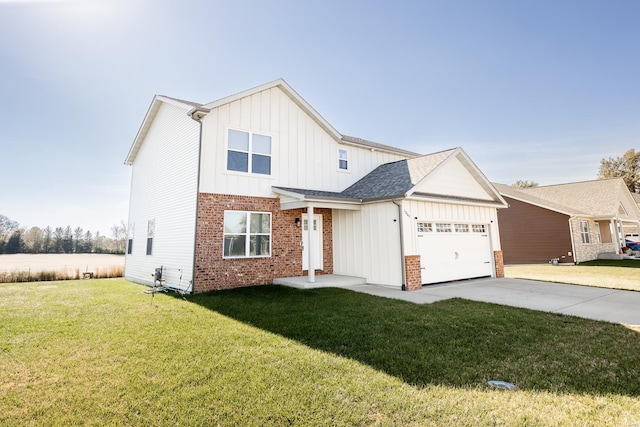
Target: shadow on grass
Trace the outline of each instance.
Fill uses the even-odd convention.
[[[604,266],[613,267],[636,268],[640,268],[640,260],[628,260],[630,259],[622,260],[612,260],[600,259],[602,260],[597,260],[582,262],[578,265],[583,266]]]
[[[541,390],[564,393],[640,395],[640,334],[618,325],[565,316],[457,299],[426,305],[420,305],[337,289],[298,290],[272,285],[188,296],[190,301],[237,320],[299,342],[313,348],[356,360],[417,386],[432,384],[463,387],[486,386],[487,380],[494,379],[515,383],[520,389]]]

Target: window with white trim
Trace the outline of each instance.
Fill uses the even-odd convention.
[[[150,219],[149,221],[148,219],[147,240],[146,255],[152,255],[153,249],[153,241],[155,230],[155,219]]]
[[[224,211],[224,220],[223,257],[230,258],[271,257],[271,213],[265,212],[229,211]]]
[[[580,231],[581,239],[583,244],[586,244],[590,243],[589,228],[589,226],[588,221],[580,221]]]
[[[454,224],[455,232],[460,233],[465,233],[469,232],[469,226],[466,224]]]
[[[451,233],[452,231],[452,225],[450,224],[440,223],[436,223],[436,232],[442,232]]]
[[[417,231],[421,233],[428,232],[432,232],[433,230],[433,228],[431,223],[422,222],[418,222],[417,225]]]
[[[348,171],[348,151],[345,149],[338,149],[338,169],[344,171]]]
[[[484,233],[486,232],[486,228],[484,224],[472,224],[472,232],[477,233]]]
[[[130,255],[132,254],[133,241],[135,228],[135,223],[130,223],[127,232],[127,254]]]
[[[265,175],[271,175],[271,137],[266,135],[229,129],[227,141],[227,171],[234,171]]]

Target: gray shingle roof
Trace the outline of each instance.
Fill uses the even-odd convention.
[[[383,164],[340,193],[314,190],[279,187],[275,187],[307,196],[323,198],[346,199],[364,201],[402,197],[455,151],[457,149],[452,149],[410,159]]]
[[[526,201],[566,213],[576,215],[585,215],[597,217],[613,217],[617,216],[621,201],[624,199],[623,191],[628,191],[621,178],[597,180],[519,189],[507,185],[499,184],[493,184],[502,195]]]

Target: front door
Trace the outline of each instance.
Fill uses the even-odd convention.
[[[322,215],[318,214],[314,214],[313,217],[312,231],[313,235],[312,240],[314,246],[312,251],[314,268],[316,270],[323,269],[323,260],[322,219]],[[302,228],[303,256],[302,264],[303,266],[303,270],[308,270],[309,266],[309,255],[308,251],[309,247],[308,243],[309,225],[307,213],[302,215],[303,224]]]

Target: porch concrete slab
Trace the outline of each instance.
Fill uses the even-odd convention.
[[[273,284],[275,284],[302,289],[307,289],[329,287],[348,287],[360,285],[367,283],[365,279],[360,277],[339,275],[315,275],[315,282],[309,282],[307,276],[280,278],[273,279]]]
[[[498,279],[486,278],[427,286],[417,291],[407,291],[371,285],[359,285],[348,288],[356,291],[423,304],[451,298],[458,298],[563,314],[630,325],[640,325],[640,292],[629,291],[517,279],[502,278]]]

